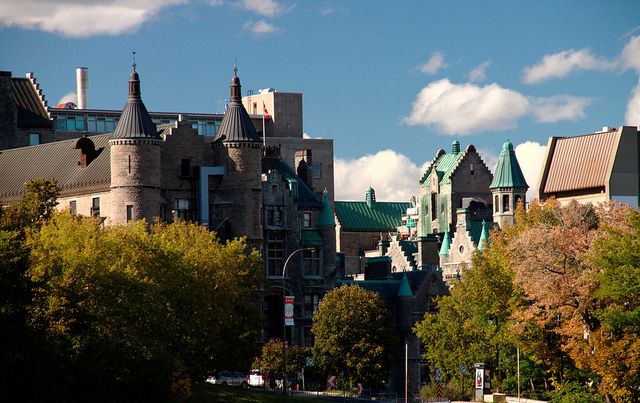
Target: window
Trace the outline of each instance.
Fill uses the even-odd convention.
[[[315,294],[306,294],[304,297],[304,312],[305,316],[311,316],[317,311],[319,302],[319,295]]]
[[[437,193],[431,193],[431,220],[435,220],[437,217]]]
[[[304,276],[316,276],[320,275],[320,263],[319,254],[314,250],[303,250],[303,256]]]
[[[298,185],[297,181],[293,181],[289,183],[289,187],[291,195],[294,198],[298,196]]]
[[[92,198],[92,202],[91,213],[92,216],[100,216],[100,198],[96,197],[94,198]]]
[[[322,179],[322,163],[313,163],[312,166],[313,179]]]
[[[282,209],[280,208],[268,207],[266,211],[266,213],[267,225],[271,226],[275,226],[279,227],[282,226]]]
[[[66,131],[66,116],[62,115],[61,115],[57,117],[55,121],[55,130],[60,131]]]
[[[516,195],[515,197],[514,204],[514,208],[516,208],[519,202],[520,203],[522,200],[522,196],[520,195]]]
[[[253,102],[253,114],[257,114],[257,102]]]
[[[72,215],[76,215],[77,213],[77,203],[74,199],[72,202],[71,200],[69,204],[70,208],[70,211]]]
[[[106,132],[112,132],[115,128],[115,120],[113,116],[107,116],[105,119],[105,128]]]
[[[459,253],[462,254],[464,253],[465,249],[463,245],[460,245],[459,248]]]
[[[474,165],[472,162],[470,165],[470,175],[474,175]]]
[[[96,124],[96,131],[99,132],[105,132],[106,130],[106,122],[105,117],[97,117]]]
[[[29,146],[41,144],[40,143],[40,133],[34,132],[33,133],[29,133]]]
[[[180,176],[185,177],[190,177],[191,175],[191,170],[190,159],[181,159]]]
[[[133,220],[133,205],[126,205],[126,221],[127,223]]]
[[[96,116],[94,115],[88,115],[87,118],[87,131],[92,132],[96,132],[97,130],[96,120]]]
[[[74,117],[68,116],[66,119],[66,131],[75,131],[76,123],[75,124],[76,118]]]
[[[283,232],[279,231],[269,231],[267,234],[267,276],[282,276],[283,256]]]
[[[304,212],[303,215],[303,228],[310,228],[311,226],[311,213],[309,212]]]
[[[314,343],[314,336],[311,330],[311,327],[305,327],[304,330],[304,345],[307,347],[313,347]]]
[[[494,197],[494,212],[497,213],[499,212],[499,197],[500,196],[496,195]]]
[[[503,212],[509,212],[510,210],[509,195],[503,195],[502,197],[503,201],[502,199],[503,204],[502,207]]]
[[[194,202],[190,199],[174,199],[174,207],[173,214],[174,220],[195,220]]]
[[[75,120],[75,131],[85,131],[85,125],[84,116],[77,116]]]

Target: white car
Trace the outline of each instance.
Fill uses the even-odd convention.
[[[246,375],[240,372],[222,371],[216,375],[207,377],[206,382],[211,383],[215,385],[230,386],[240,386],[243,388],[247,388],[249,384],[249,376]]]
[[[263,387],[265,383],[265,382],[259,370],[255,369],[253,370],[252,370],[249,376],[249,386],[254,387]]]

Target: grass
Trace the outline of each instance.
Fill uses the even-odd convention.
[[[209,403],[213,402],[220,403],[260,403],[299,402],[305,399],[289,397],[278,394],[272,394],[256,390],[247,390],[237,387],[214,385],[202,383],[192,385],[192,397],[188,402],[195,403]]]

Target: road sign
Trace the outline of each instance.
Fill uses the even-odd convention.
[[[327,390],[329,390],[336,387],[336,376],[334,375],[329,375],[327,378]]]
[[[469,369],[464,363],[459,366],[459,370],[462,375],[465,375],[469,373]]]
[[[284,315],[285,325],[288,326],[294,326],[294,296],[286,296],[285,299],[285,304]]]
[[[443,376],[443,374],[441,370],[442,369],[436,368],[434,376],[434,380],[439,383],[442,382]]]
[[[439,383],[438,382],[436,389],[436,393],[437,397],[442,397],[443,395],[443,384]]]
[[[313,357],[306,357],[306,358],[305,362],[307,367],[313,367],[315,365],[315,361],[314,361]]]

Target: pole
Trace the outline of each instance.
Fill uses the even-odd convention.
[[[304,250],[314,250],[314,248],[300,248],[293,251],[287,258],[283,267],[282,276],[282,290],[283,312],[283,340],[282,338],[283,356],[282,372],[283,378],[282,384],[283,390],[283,395],[286,395],[286,322],[285,318],[286,314],[286,294],[285,281],[286,269],[289,262],[292,257],[297,253]],[[264,114],[263,117],[264,120]]]
[[[517,347],[517,371],[518,397],[518,402],[520,402],[520,358],[519,347]]]
[[[263,137],[263,147],[266,147],[266,139],[265,122],[265,117],[264,113],[265,107],[264,100],[263,103],[262,119]]]
[[[404,393],[405,397],[405,403],[409,402],[408,401],[408,343],[405,342],[405,389]]]

